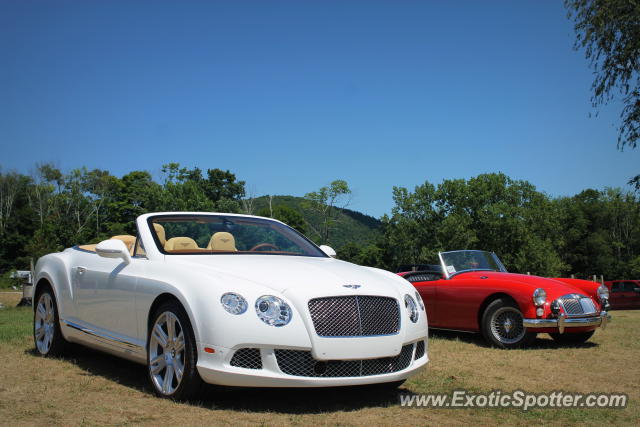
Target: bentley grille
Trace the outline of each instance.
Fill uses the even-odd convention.
[[[235,352],[230,362],[231,366],[239,367],[249,369],[262,369],[262,362],[260,353],[260,349],[256,348],[241,348]]]
[[[334,297],[318,298],[309,301],[308,306],[316,333],[320,336],[327,337],[366,336],[381,335],[391,335],[399,332],[400,322],[400,312],[398,303],[394,298],[374,296],[338,296]]]
[[[414,359],[416,360],[419,359],[425,355],[425,342],[423,341],[419,341],[416,345],[416,350]]]
[[[590,315],[596,313],[596,308],[593,302],[589,297],[577,294],[570,294],[562,297],[558,300],[563,307],[566,315],[570,316],[583,315]]]
[[[310,351],[276,349],[275,353],[278,365],[282,372],[289,375],[308,377],[356,377],[376,375],[391,373],[400,371],[407,368],[411,364],[414,344],[406,344],[402,349],[398,356],[381,358],[376,359],[319,361],[313,358]]]

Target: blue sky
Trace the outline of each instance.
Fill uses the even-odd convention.
[[[377,217],[391,211],[393,185],[411,188],[427,180],[436,183],[448,178],[468,178],[481,173],[501,171],[514,178],[528,180],[551,196],[572,195],[588,187],[624,186],[630,176],[639,173],[640,150],[616,150],[618,103],[602,109],[597,118],[589,117],[592,74],[582,52],[573,51],[574,32],[560,1],[485,1],[481,2],[377,1],[17,1],[0,0],[0,166],[28,174],[36,162],[53,162],[64,170],[81,166],[106,169],[119,176],[133,170],[148,170],[158,177],[162,163],[177,162],[190,167],[230,169],[253,194],[289,194],[301,196],[335,179],[346,179],[355,193],[350,207]]]

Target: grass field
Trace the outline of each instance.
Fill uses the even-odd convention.
[[[505,351],[486,347],[478,337],[470,334],[435,333],[430,337],[428,367],[401,387],[399,393],[434,393],[465,389],[474,392],[487,392],[497,389],[508,391],[519,389],[535,393],[559,390],[578,393],[601,392],[620,392],[629,394],[630,401],[627,409],[538,409],[525,412],[519,409],[447,409],[403,408],[398,405],[398,393],[380,393],[360,389],[324,390],[208,389],[200,402],[178,403],[156,398],[150,392],[144,367],[75,346],[64,359],[46,359],[36,356],[31,348],[31,308],[13,308],[20,295],[0,293],[0,302],[8,307],[0,310],[0,425],[105,425],[172,424],[176,425],[217,424],[257,424],[268,425],[301,424],[341,425],[510,424],[528,425],[539,423],[559,425],[576,424],[637,424],[640,419],[640,370],[637,365],[640,348],[640,311],[613,312],[614,320],[606,330],[597,332],[590,342],[580,347],[559,346],[543,334],[530,349]]]

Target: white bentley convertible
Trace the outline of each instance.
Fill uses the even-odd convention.
[[[323,387],[381,383],[397,386],[427,363],[427,321],[422,300],[410,283],[394,274],[378,269],[363,267],[334,259],[335,252],[327,246],[318,247],[287,225],[272,219],[230,214],[190,213],[154,213],[137,217],[138,236],[118,236],[95,245],[78,246],[44,256],[37,262],[34,295],[34,338],[37,351],[44,356],[62,353],[65,342],[75,342],[147,365],[151,385],[158,395],[181,399],[193,396],[204,382],[221,385],[271,387]]]

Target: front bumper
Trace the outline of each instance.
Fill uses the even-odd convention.
[[[207,383],[228,386],[255,387],[303,387],[307,388],[345,386],[372,384],[403,380],[417,373],[429,361],[427,351],[420,357],[416,359],[415,349],[412,352],[411,361],[406,368],[395,372],[364,376],[338,377],[316,377],[289,375],[285,373],[280,368],[273,348],[260,348],[262,368],[258,369],[247,369],[230,365],[230,360],[235,350],[217,347],[214,354],[199,351],[197,369],[202,379]]]
[[[567,328],[600,327],[605,328],[611,317],[607,312],[603,311],[599,316],[576,318],[569,318],[564,314],[560,314],[557,318],[547,319],[523,319],[523,326],[526,328],[557,328],[559,333],[563,333],[566,327]]]

